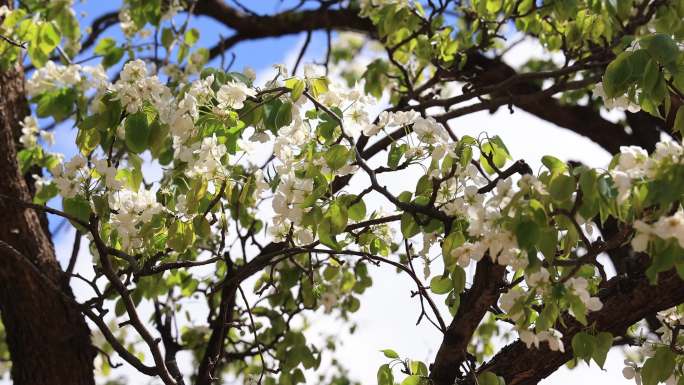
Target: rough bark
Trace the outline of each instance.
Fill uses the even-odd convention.
[[[466,350],[474,332],[489,308],[497,302],[502,287],[505,283],[504,279],[506,271],[505,266],[494,263],[487,256],[478,262],[472,287],[461,295],[461,300],[459,308],[463,310],[458,312],[448,327],[434,361],[430,369],[430,377],[435,385],[452,385],[459,374],[459,363],[466,361]]]
[[[49,288],[30,266],[18,262],[5,248],[0,248],[0,314],[5,327],[12,364],[11,374],[14,384],[21,385],[66,384],[94,384],[93,363],[95,351],[90,342],[90,332],[80,311],[71,303],[66,302],[60,294]],[[28,110],[23,87],[23,72],[20,67],[0,73],[0,164],[0,194],[27,201],[31,200],[30,190],[19,170],[17,159],[16,134],[19,130],[19,125]],[[20,208],[10,202],[0,200],[0,240],[10,245],[39,268],[48,278],[70,293],[55,255],[49,235],[41,225],[40,217],[35,211]]]
[[[210,57],[213,58],[221,54],[236,44],[243,41],[271,37],[277,37],[309,31],[326,29],[331,30],[345,30],[361,32],[373,35],[376,31],[370,20],[359,16],[357,9],[333,9],[323,8],[312,10],[288,11],[270,15],[253,15],[242,12],[228,5],[222,0],[204,0],[197,2],[194,10],[196,14],[210,17],[236,32],[233,35],[221,40],[218,44],[210,49]]]
[[[221,293],[221,300],[218,314],[212,325],[212,332],[208,341],[206,349],[198,369],[198,376],[195,382],[198,385],[210,385],[216,380],[216,374],[223,365],[222,361],[225,351],[225,347],[226,337],[229,329],[228,325],[232,322],[235,304],[237,288],[233,285],[225,285]]]
[[[599,293],[604,305],[602,309],[589,315],[588,322],[594,330],[611,332],[614,336],[623,335],[628,327],[646,317],[684,302],[684,282],[674,271],[660,274],[657,285],[650,285],[645,276],[635,281],[616,277],[603,284]],[[496,356],[482,367],[480,371],[490,371],[504,377],[507,385],[532,385],[549,376],[573,357],[571,345],[572,336],[587,328],[567,316],[564,323],[568,326],[562,329],[565,352],[551,351],[545,344],[541,344],[539,349],[529,349],[519,340],[502,348]]]
[[[628,113],[627,118],[628,131],[624,125],[605,120],[595,107],[584,105],[564,105],[557,99],[551,96],[532,102],[522,102],[523,98],[516,98],[516,96],[536,93],[542,90],[541,85],[535,82],[521,82],[506,91],[511,97],[512,104],[539,118],[588,138],[599,145],[612,154],[619,152],[620,147],[632,145],[640,146],[652,151],[660,138],[660,126],[645,113],[633,114]],[[498,83],[516,75],[515,69],[498,59],[492,59],[478,53],[469,56],[469,66],[480,69],[474,82],[478,86],[484,86]]]

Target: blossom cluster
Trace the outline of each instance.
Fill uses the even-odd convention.
[[[142,188],[137,191],[133,191],[126,189],[114,192],[109,195],[109,205],[113,212],[111,222],[121,239],[121,245],[124,250],[138,249],[142,247],[144,240],[140,234],[139,225],[150,221],[153,216],[162,212],[164,208],[157,202],[155,194],[151,191]]]
[[[43,139],[48,146],[52,146],[55,141],[54,133],[50,131],[42,130],[38,127],[38,122],[35,117],[29,115],[24,118],[23,122],[20,123],[22,129],[21,130],[22,135],[20,136],[19,141],[23,146],[25,148],[32,148],[38,145],[38,138]]]
[[[636,146],[624,146],[620,148],[620,153],[618,156],[618,162],[610,172],[619,193],[618,198],[618,202],[624,202],[630,195],[632,188],[636,182],[642,179],[652,179],[656,177],[662,165],[673,164],[678,164],[682,162],[681,158],[684,153],[684,150],[680,144],[674,141],[661,141],[656,144],[655,150],[651,156],[643,148]]]
[[[510,203],[510,199],[516,192],[512,187],[512,182],[509,178],[498,182],[493,194],[487,200],[484,194],[479,194],[477,185],[466,185],[463,189],[463,195],[460,195],[446,205],[445,210],[448,214],[469,219],[468,234],[473,240],[467,242],[451,251],[450,257],[457,261],[460,266],[469,266],[470,260],[479,261],[487,253],[492,260],[504,265],[512,266],[516,269],[521,269],[527,267],[527,260],[526,253],[519,249],[515,235],[508,230],[501,228],[498,223],[501,218],[502,209]],[[481,181],[474,166],[467,165],[465,172],[458,179],[465,181]]]
[[[631,244],[634,250],[639,252],[643,252],[647,251],[649,242],[656,238],[665,239],[675,239],[680,247],[684,248],[684,212],[680,210],[670,216],[663,216],[653,223],[648,223],[641,220],[636,220],[633,225],[636,234],[632,240]]]
[[[595,94],[603,99],[605,107],[609,109],[613,109],[615,108],[628,111],[634,113],[639,112],[641,109],[640,105],[633,102],[627,94],[611,98],[607,96],[602,83],[598,83],[593,90]]]
[[[676,342],[672,343],[673,330],[678,327],[684,324],[684,316],[679,309],[675,307],[656,313],[656,318],[663,325],[652,334],[658,339],[645,339],[640,341],[640,345],[636,351],[631,353],[624,361],[625,366],[622,371],[623,376],[629,380],[634,380],[637,385],[642,385],[642,368],[641,361],[653,358],[656,354],[656,349],[661,346],[669,350],[672,346],[681,349],[681,343]],[[666,380],[662,381],[667,385],[672,385],[677,384],[679,379],[677,373],[673,371],[671,375]]]

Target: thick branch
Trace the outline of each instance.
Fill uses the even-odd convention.
[[[199,367],[196,383],[198,385],[209,385],[213,383],[215,379],[215,375],[223,357],[225,341],[229,329],[229,325],[232,321],[233,317],[233,312],[236,302],[236,296],[239,283],[234,283],[230,282],[229,278],[233,278],[234,272],[231,264],[229,264],[229,268],[221,290],[221,298],[218,313],[211,326],[212,331],[205,351]]]
[[[660,274],[658,285],[650,285],[645,277],[627,283],[623,278],[615,277],[603,284],[599,293],[604,305],[600,311],[589,313],[588,322],[597,331],[606,331],[616,335],[623,335],[628,327],[649,315],[684,302],[684,285],[680,277],[673,271]],[[573,336],[585,328],[573,319],[566,317],[565,322],[567,327],[562,330],[566,352],[552,351],[544,344],[538,349],[529,349],[520,340],[504,347],[491,361],[480,368],[480,372],[487,370],[504,377],[507,385],[527,385],[536,384],[542,379],[547,377],[572,358],[571,341]]]
[[[506,267],[494,263],[487,256],[478,262],[472,287],[461,295],[459,309],[461,309],[456,315],[447,329],[436,357],[431,367],[430,377],[435,385],[449,385],[453,384],[459,372],[458,366],[466,359],[466,350],[471,338],[477,327],[489,308],[497,302],[501,289],[505,284]]]
[[[242,41],[270,37],[277,37],[309,31],[320,30],[350,30],[372,34],[375,30],[370,20],[359,17],[357,9],[321,9],[283,12],[272,15],[258,15],[242,12],[228,5],[220,0],[205,0],[197,3],[194,13],[212,18],[235,31],[235,34],[223,40],[209,50],[212,58],[217,56],[234,45]]]
[[[628,133],[623,125],[611,122],[601,117],[598,110],[590,106],[576,105],[564,105],[557,99],[549,96],[542,99],[532,100],[516,97],[511,98],[512,103],[522,109],[542,119],[560,126],[590,139],[611,153],[618,152],[621,145],[638,145],[652,150],[659,137],[658,128],[654,125],[632,125],[632,134]],[[519,76],[514,69],[501,60],[489,58],[478,53],[469,56],[470,66],[483,68],[474,82],[478,87],[501,82],[512,77]],[[533,81],[528,82],[521,82],[508,89],[509,94],[516,95],[538,93],[541,89],[541,85]]]

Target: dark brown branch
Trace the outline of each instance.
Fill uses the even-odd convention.
[[[10,245],[0,239],[0,249],[20,263],[28,267],[38,277],[41,282],[49,287],[53,292],[58,294],[66,301],[76,307],[94,323],[102,333],[106,340],[113,348],[118,353],[120,357],[130,364],[137,370],[142,373],[151,376],[155,376],[157,372],[156,368],[144,365],[136,356],[128,351],[116,338],[106,324],[104,320],[90,309],[81,305],[69,294],[64,292],[64,290],[58,286],[27,257]]]
[[[70,277],[74,270],[80,249],[80,245],[82,236],[78,230],[75,230],[75,237],[71,255],[68,265],[66,270],[65,270],[67,277]]]
[[[518,160],[512,165],[508,168],[497,175],[497,177],[486,185],[478,189],[478,194],[484,194],[494,189],[500,180],[504,180],[517,173],[522,175],[527,174],[533,174],[531,169],[524,160]]]
[[[232,321],[234,308],[236,303],[236,295],[239,282],[234,283],[234,271],[232,263],[228,263],[228,268],[221,290],[221,298],[218,313],[210,326],[212,331],[197,372],[196,385],[210,385],[215,381],[215,376],[223,358],[225,341],[229,329],[229,325]],[[231,259],[225,258],[229,262]]]
[[[222,40],[210,49],[210,58],[218,57],[221,52],[231,48],[238,43],[243,41],[271,37],[276,37],[323,29],[353,31],[364,32],[368,34],[373,34],[375,29],[370,20],[359,17],[357,9],[323,9],[292,11],[287,11],[271,15],[258,15],[242,12],[219,0],[207,0],[198,2],[195,10],[196,14],[207,16],[212,18],[235,31],[234,35]]]
[[[119,295],[123,303],[130,320],[129,322],[144,341],[150,350],[154,360],[156,373],[166,385],[176,385],[176,381],[174,380],[169,372],[164,359],[158,346],[159,340],[153,337],[140,318],[137,311],[135,303],[125,285],[116,273],[109,257],[112,249],[106,246],[104,242],[100,237],[99,231],[98,218],[91,214],[90,223],[88,227],[92,236],[97,249],[102,267],[103,273]]]
[[[496,303],[502,290],[506,284],[505,279],[506,267],[493,262],[487,254],[483,259],[478,261],[472,287],[461,294],[459,310],[448,327],[434,361],[430,369],[430,378],[435,385],[451,385],[459,375],[459,367],[466,359],[466,350],[474,332],[489,308]]]
[[[297,58],[293,68],[291,74],[293,77],[295,75],[300,64],[311,41],[312,34],[311,30],[307,31],[305,40]]]
[[[624,278],[615,277],[601,285],[599,295],[603,302],[603,309],[589,314],[588,323],[597,331],[606,331],[616,335],[623,335],[628,327],[649,315],[669,308],[684,302],[684,286],[680,277],[673,271],[660,274],[658,285],[650,285],[646,278],[642,277],[633,281],[624,282]],[[503,348],[492,360],[481,367],[479,373],[487,370],[505,378],[506,385],[532,385],[547,377],[572,358],[571,340],[576,333],[583,330],[583,326],[573,319],[566,317],[565,322],[567,327],[561,329],[566,352],[552,351],[543,343],[539,349],[528,349],[522,341],[517,341]]]

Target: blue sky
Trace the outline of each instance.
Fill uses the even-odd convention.
[[[240,70],[245,66],[250,66],[256,69],[267,67],[282,60],[288,51],[300,41],[303,35],[290,35],[285,37],[261,39],[242,42],[229,52],[237,54],[233,69]],[[225,38],[231,35],[232,31],[211,18],[203,16],[191,19],[190,26],[198,29],[201,33],[198,46],[211,47],[219,41],[222,34]],[[74,5],[83,27],[89,26],[95,18],[102,14],[120,9],[122,1],[95,1],[91,0]],[[271,14],[287,9],[300,2],[291,0],[250,0],[241,2],[258,14]],[[325,32],[315,32],[309,48],[312,51],[320,51],[325,46]],[[123,40],[123,35],[117,25],[108,29],[102,36]],[[81,12],[85,12],[85,17],[80,16]],[[232,1],[226,2],[232,5]]]

